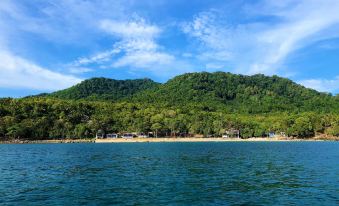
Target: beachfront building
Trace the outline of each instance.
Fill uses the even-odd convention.
[[[105,136],[105,134],[103,130],[98,130],[96,134],[96,138],[99,139],[103,139]]]
[[[113,139],[118,138],[118,134],[114,133],[110,134],[107,134],[106,137],[107,138]]]
[[[275,137],[275,132],[271,131],[270,133],[269,131],[269,137],[271,138]]]
[[[240,138],[240,131],[235,129],[230,129],[232,130],[228,130],[221,136],[224,138]]]
[[[144,133],[140,133],[136,135],[138,138],[148,138],[148,135]]]
[[[124,133],[122,136],[122,138],[129,139],[131,139],[135,137],[135,135],[131,133]]]
[[[148,132],[147,136],[148,134],[148,138],[157,137],[155,135],[157,134],[154,132]]]

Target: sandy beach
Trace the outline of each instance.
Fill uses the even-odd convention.
[[[295,142],[300,141],[339,141],[339,137],[327,137],[320,136],[312,138],[307,139],[293,138],[280,137],[270,138],[249,138],[245,139],[237,138],[203,138],[199,137],[181,138],[177,137],[177,138],[172,137],[152,138],[133,138],[129,139],[123,138],[119,138],[97,139],[94,138],[90,139],[75,139],[53,140],[16,140],[0,141],[0,144],[42,144],[65,143],[135,143],[150,142],[148,143],[157,142],[284,142],[291,141]]]
[[[294,141],[321,141],[323,140],[317,139],[298,139],[278,138],[250,138],[246,139],[232,138],[138,138],[128,139],[118,138],[116,139],[97,139],[96,138],[95,143],[112,143],[143,142],[249,142],[260,141],[273,142]]]

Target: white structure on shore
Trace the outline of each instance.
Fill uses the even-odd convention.
[[[233,130],[228,130],[221,136],[224,138],[240,138],[240,132],[239,130],[231,129]]]
[[[125,133],[121,136],[123,137],[121,138],[130,139],[134,138],[134,135],[131,133]]]
[[[107,133],[106,138],[114,138],[112,139],[118,138],[118,134],[114,133],[110,134],[108,134]]]
[[[103,139],[104,138],[104,134],[98,133],[96,133],[96,138],[99,139]]]

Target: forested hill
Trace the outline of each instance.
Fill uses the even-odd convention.
[[[232,73],[217,72],[213,73],[204,72],[200,73],[190,73],[181,75],[174,78],[162,85],[156,90],[140,92],[133,97],[135,101],[147,102],[159,104],[166,104],[170,106],[186,106],[192,104],[196,104],[203,105],[206,109],[222,108],[227,111],[234,112],[257,113],[279,111],[318,111],[327,112],[336,110],[339,111],[339,101],[338,97],[334,97],[330,94],[322,93],[301,86],[288,79],[275,76],[271,77],[259,74],[251,76],[231,74]]]
[[[264,113],[278,111],[311,111],[324,112],[339,111],[339,99],[329,94],[318,92],[299,85],[288,79],[275,76],[270,77],[261,74],[250,76],[219,72],[212,73],[204,72],[199,73],[187,73],[176,77],[163,84],[157,83],[149,79],[125,80],[116,80],[104,78],[95,78],[86,80],[79,84],[67,89],[48,94],[47,97],[75,100],[83,99],[100,101],[104,100],[115,101],[127,101],[136,103],[151,104],[157,106],[198,107],[208,110],[222,110],[230,113],[234,112],[247,113]]]
[[[122,99],[130,96],[140,91],[155,88],[160,84],[148,79],[124,80],[116,80],[105,78],[93,78],[84,81],[78,84],[67,89],[48,94],[45,96],[63,99],[77,100],[81,99],[92,100],[109,100],[113,101]]]

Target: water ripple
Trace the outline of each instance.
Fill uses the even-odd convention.
[[[289,142],[279,143],[257,142],[252,143],[232,142],[224,143],[160,143],[110,144],[73,144],[19,145],[0,145],[0,205],[160,205],[339,205],[339,199],[339,142]]]

